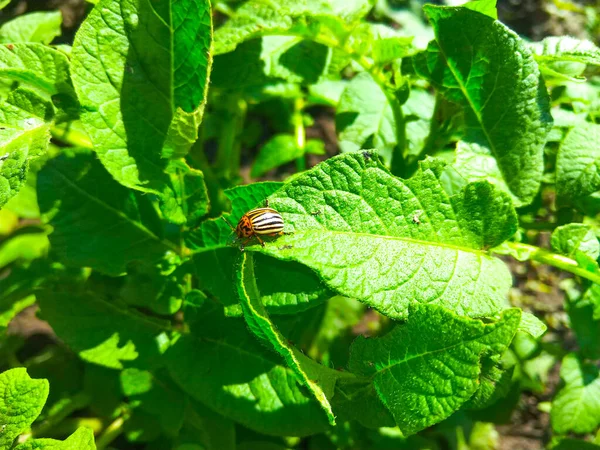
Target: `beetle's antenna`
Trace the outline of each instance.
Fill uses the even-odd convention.
[[[221,216],[221,217],[231,229],[234,233],[235,231],[235,229],[227,219],[223,216]]]

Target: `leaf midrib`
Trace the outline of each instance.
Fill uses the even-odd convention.
[[[62,179],[65,184],[97,204],[107,209],[125,221],[149,236],[150,238],[178,254],[180,254],[180,250],[173,244],[168,241],[159,239],[158,237],[143,225],[133,220],[122,212],[107,204],[80,187],[56,168],[51,166],[50,169]]]
[[[373,376],[374,377],[394,368],[401,365],[406,364],[415,359],[422,358],[440,353],[449,351],[459,346],[467,344],[481,339],[487,335],[497,330],[500,326],[505,325],[500,323],[503,318],[498,322],[496,322],[492,328],[488,330],[485,329],[490,326],[483,323],[484,329],[482,334],[470,339],[460,341],[454,344],[431,351],[413,355],[400,361],[391,364],[376,372]],[[480,356],[485,349],[486,345],[482,343],[479,344],[485,348],[479,351]]]
[[[302,233],[302,235],[315,234],[326,234],[343,235],[390,240],[405,242],[417,245],[438,247],[477,254],[478,255],[489,256],[488,252],[482,249],[479,249],[441,242],[432,241],[428,241],[412,238],[400,236],[393,236],[359,232],[319,229],[309,229],[307,230],[300,230],[291,234],[294,235]],[[265,245],[281,243],[286,241],[274,241],[272,242],[265,242]],[[247,250],[252,250],[254,246],[252,247],[246,247]]]

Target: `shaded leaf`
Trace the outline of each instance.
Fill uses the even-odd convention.
[[[301,354],[297,349],[290,345],[271,321],[267,312],[261,300],[260,294],[256,285],[254,267],[252,257],[245,253],[241,257],[241,266],[238,272],[237,287],[240,300],[245,319],[251,331],[265,344],[281,355],[287,364],[294,372],[300,381],[308,390],[324,411],[330,424],[335,426],[335,417],[328,399],[333,396],[333,390],[337,376],[331,369],[327,369]],[[320,378],[313,381],[314,376]]]
[[[252,168],[251,177],[259,177],[270,170],[297,159],[298,158],[304,156],[305,149],[298,147],[295,137],[288,134],[279,134],[274,136],[261,147]]]
[[[45,290],[37,295],[43,319],[48,321],[58,336],[85,361],[113,369],[121,369],[126,366],[143,367],[150,370],[161,365],[160,355],[164,350],[164,336],[160,337],[168,328],[164,323],[150,318],[134,311],[120,308],[91,294],[62,293]]]
[[[181,337],[166,353],[167,365],[170,375],[186,393],[224,416],[262,433],[283,436],[291,435],[302,436],[317,433],[327,429],[328,423],[318,403],[306,395],[293,371],[284,365],[279,355],[268,351],[249,333],[243,320],[223,317],[222,312],[212,305],[213,310],[207,309],[197,323],[193,333]]]
[[[592,264],[600,255],[600,244],[591,226],[579,223],[572,223],[555,228],[551,237],[551,246],[557,252],[570,257],[575,257],[580,254],[587,256]]]
[[[125,188],[114,180],[93,155],[86,152],[66,153],[49,161],[38,175],[38,200],[44,221],[52,225],[53,231],[50,237],[53,252],[68,265],[88,266],[108,274],[119,275],[124,273],[128,264],[135,261],[151,264],[160,260],[168,252],[178,252],[177,248],[161,236],[162,232],[150,198]]]
[[[342,152],[356,151],[365,148],[375,148],[388,164],[392,158],[392,152],[397,143],[397,135],[393,112],[384,93],[368,73],[360,73],[349,82],[341,96],[336,111],[336,127],[339,137],[339,145]]]

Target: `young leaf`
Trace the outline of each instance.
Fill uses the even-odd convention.
[[[272,169],[292,161],[304,155],[305,149],[299,147],[294,136],[287,134],[279,134],[274,136],[261,147],[257,157],[252,167],[251,176],[256,178],[262,175]]]
[[[7,22],[0,27],[0,44],[10,43],[29,42],[45,44],[50,44],[54,38],[61,34],[62,15],[60,11],[50,11],[46,12],[33,12],[19,16]]]
[[[15,438],[29,427],[41,412],[48,396],[49,388],[47,380],[43,379],[31,379],[24,368],[9,369],[0,375],[0,422],[2,430],[0,434],[0,449],[10,449]]]
[[[164,211],[173,222],[182,223],[186,217],[172,205],[181,203],[179,189],[174,184],[179,176],[179,170],[169,165],[169,158],[176,159],[185,155],[196,138],[206,98],[207,80],[210,67],[211,25],[210,9],[207,0],[169,1],[159,8],[154,8],[149,2],[137,0],[102,0],[95,6],[78,31],[72,49],[73,82],[83,109],[81,118],[102,164],[119,183],[134,189],[157,194],[163,202]]]
[[[177,252],[175,245],[161,237],[160,222],[149,197],[127,189],[117,183],[95,158],[89,152],[77,152],[73,154],[66,153],[49,161],[38,175],[38,199],[44,220],[54,228],[50,238],[53,252],[69,265],[88,266],[111,275],[122,275],[126,270],[127,264],[136,261],[152,264],[160,261],[167,252]]]
[[[80,427],[64,441],[60,441],[53,439],[34,439],[17,446],[14,450],[95,450],[96,446],[94,442],[94,434],[92,430],[84,427]]]
[[[285,337],[280,333],[271,321],[265,308],[261,301],[260,294],[256,285],[253,258],[244,252],[241,259],[241,266],[238,272],[237,287],[240,300],[245,319],[251,331],[258,337],[260,341],[269,346],[283,357],[288,366],[292,369],[300,381],[308,390],[324,411],[330,424],[335,426],[335,417],[328,399],[333,396],[333,389],[337,375],[333,376],[334,372],[319,365],[303,355],[296,349],[288,344]],[[314,376],[319,376],[319,380],[312,380]]]
[[[0,207],[4,206],[10,198],[15,196],[26,181],[28,169],[31,162],[45,154],[49,143],[50,136],[48,123],[53,115],[51,103],[45,101],[33,92],[21,89],[17,89],[9,93],[7,97],[0,104],[0,120],[4,125],[0,130],[0,144],[2,151],[0,158]]]
[[[297,261],[315,270],[328,287],[343,295],[357,299],[393,318],[406,318],[409,303],[438,303],[460,314],[476,317],[492,314],[506,307],[506,294],[511,282],[506,266],[499,260],[488,256],[485,249],[496,246],[513,234],[516,228],[516,216],[509,197],[486,183],[470,183],[456,195],[448,196],[444,190],[443,165],[429,160],[411,179],[401,180],[391,175],[372,152],[342,154],[330,159],[291,180],[269,198],[270,205],[282,214],[288,234],[280,237],[265,247],[249,246],[247,250],[258,250],[282,260]]]
[[[372,377],[377,393],[392,414],[403,435],[413,434],[449,416],[474,394],[478,387],[481,373],[480,360],[484,355],[499,355],[505,350],[512,340],[520,321],[520,309],[505,310],[499,319],[491,323],[459,317],[441,307],[432,305],[411,306],[410,318],[406,324],[397,326],[383,337],[373,339],[357,338],[351,349],[350,369],[355,373]]]
[[[600,255],[600,244],[591,226],[579,223],[572,223],[555,228],[551,237],[551,246],[557,252],[570,257],[576,257],[580,254],[587,257],[592,265]]]
[[[309,397],[292,370],[283,364],[280,356],[267,350],[249,333],[243,319],[225,319],[221,311],[213,306],[213,311],[207,310],[196,325],[192,334],[182,336],[166,353],[167,367],[171,376],[186,393],[221,414],[254,430],[272,435],[285,436],[290,435],[303,436],[324,431],[328,427],[328,423],[318,403]]]
[[[371,7],[369,0],[355,0],[352,5],[345,1],[325,2],[318,0],[290,0],[274,3],[257,0],[250,0],[236,10],[236,14],[215,32],[215,55],[233,51],[242,42],[265,35],[296,35],[301,32],[308,34],[317,34],[324,31],[342,31],[344,20],[351,22],[358,20],[368,12]],[[328,28],[328,30],[320,29],[320,27]],[[315,21],[312,27],[308,26]],[[343,33],[347,33],[344,29]]]
[[[48,46],[36,43],[17,43],[13,44],[0,46],[0,79],[20,82],[20,86],[32,91],[48,102],[53,95],[61,94],[71,97],[74,103],[76,97],[71,84],[69,73],[69,60],[65,54]],[[56,97],[53,100],[58,106]],[[67,99],[61,96],[62,101]]]
[[[575,81],[580,81],[580,78],[587,65],[593,65],[600,66],[600,49],[591,42],[586,40],[581,40],[568,36],[553,36],[545,38],[542,42],[532,44],[535,59],[540,65],[541,70],[544,75],[549,78],[554,77]]]
[[[336,129],[339,135],[339,144],[342,152],[355,151],[364,148],[375,148],[388,164],[392,158],[392,152],[397,143],[397,137],[396,126],[392,109],[384,93],[368,73],[363,72],[352,79],[342,94],[336,112]]]
[[[152,320],[132,310],[122,309],[94,295],[56,292],[44,290],[37,295],[43,319],[48,321],[58,336],[85,361],[114,369],[121,369],[126,365],[134,365],[150,369],[161,365],[160,355],[165,350],[163,340],[160,335],[169,329],[163,322]]]
[[[570,353],[565,356],[563,360],[560,375],[565,385],[559,391],[552,403],[551,418],[552,427],[556,433],[563,434],[570,432],[581,433],[588,433],[594,431],[600,423],[600,380],[598,367],[592,364],[584,363],[574,354]]]
[[[539,189],[543,170],[543,148],[552,124],[548,95],[531,52],[518,36],[503,25],[489,17],[466,8],[441,7],[426,5],[424,9],[435,31],[436,41],[431,42],[426,51],[416,56],[413,61],[416,72],[421,76],[427,78],[451,100],[464,106],[466,113],[467,141],[477,143],[488,148],[497,161],[500,170],[511,192],[524,204],[530,203]]]
[[[559,149],[556,164],[556,186],[557,202],[559,206],[569,206],[600,189],[600,175],[599,171],[600,161],[600,125],[588,123],[572,128],[567,134]]]

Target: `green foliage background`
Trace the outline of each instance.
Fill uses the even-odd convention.
[[[0,25],[0,419],[0,450],[137,448],[166,450],[339,449],[492,449],[498,446],[497,424],[508,422],[522,395],[545,395],[539,414],[551,414],[543,445],[552,448],[600,448],[600,251],[598,214],[600,210],[600,49],[592,42],[600,30],[600,10],[573,5],[571,13],[585,15],[588,40],[561,35],[530,43],[499,21],[494,0],[477,0],[461,5],[398,5],[382,0],[217,1],[199,0],[93,0],[71,44],[53,44],[61,35],[61,15],[55,11],[23,14]],[[565,300],[556,314],[515,294],[514,284],[523,280],[517,262],[528,262],[531,282],[540,263],[550,267]],[[248,242],[243,252],[231,228],[247,211],[266,203],[280,213],[285,223],[283,235]],[[17,328],[32,306],[51,329],[51,341],[35,345]],[[318,133],[320,116],[335,129],[335,136]],[[554,288],[538,282],[537,295]],[[551,381],[559,369],[561,383]]]

